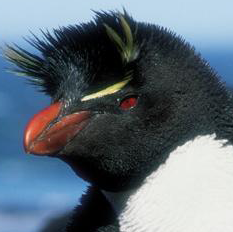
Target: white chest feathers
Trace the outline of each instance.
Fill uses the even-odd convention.
[[[209,135],[207,136],[199,136],[192,141],[190,141],[179,147],[170,154],[165,164],[161,165],[159,169],[146,178],[142,186],[132,195],[128,199],[124,208],[119,216],[120,232],[233,232],[233,147],[230,145],[224,146],[226,141],[222,140],[215,140],[215,135]]]

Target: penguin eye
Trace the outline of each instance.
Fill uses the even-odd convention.
[[[133,95],[133,96],[132,95],[125,97],[122,101],[121,99],[120,105],[119,105],[121,109],[126,110],[128,110],[136,106],[137,105],[138,97],[138,96]]]

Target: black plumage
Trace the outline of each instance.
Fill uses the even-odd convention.
[[[67,227],[67,232],[80,231],[114,232],[119,230],[116,212],[100,190],[116,192],[138,188],[146,177],[166,160],[170,152],[187,141],[201,135],[216,133],[218,138],[225,138],[232,143],[233,110],[231,96],[220,81],[217,75],[192,47],[181,38],[168,30],[161,27],[136,21],[126,13],[112,12],[97,12],[94,21],[84,24],[60,28],[51,32],[43,32],[44,39],[35,38],[28,41],[41,52],[39,56],[35,55],[26,51],[21,48],[8,46],[6,57],[20,68],[14,71],[26,76],[52,98],[52,102],[59,102],[63,103],[58,119],[75,112],[84,111],[91,111],[91,122],[54,155],[68,163],[79,176],[91,183],[92,186],[82,201],[82,205],[76,208],[72,221]],[[116,83],[124,81],[127,77],[129,82],[119,91],[89,100],[81,101],[84,97],[102,90]],[[121,108],[121,104],[126,99],[136,99],[136,104],[126,110]]]

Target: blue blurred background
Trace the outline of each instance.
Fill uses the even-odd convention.
[[[6,68],[11,66],[0,56],[0,232],[39,232],[46,221],[53,217],[69,210],[77,204],[80,196],[87,186],[77,177],[67,165],[58,160],[50,158],[25,155],[22,146],[23,131],[26,123],[32,115],[49,104],[49,99],[37,92],[34,87],[27,85],[24,79],[5,72]],[[50,29],[71,24],[89,21],[95,14],[90,10],[108,10],[120,9],[124,6],[135,19],[165,26],[181,35],[194,46],[211,65],[222,76],[222,80],[229,86],[233,86],[233,16],[232,12],[233,6],[233,1],[225,0],[214,1],[208,0],[204,1],[198,0],[193,1],[175,0],[153,1],[149,0],[137,1],[130,0],[112,1],[106,0],[86,1],[68,0],[64,1],[50,0],[23,0],[19,1],[9,0],[0,0],[0,46],[4,48],[5,43],[16,43],[27,49],[31,49],[21,36],[30,36],[29,29],[40,37],[41,33],[39,29]]]

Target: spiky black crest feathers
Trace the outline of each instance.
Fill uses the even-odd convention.
[[[30,81],[34,84],[40,86],[45,93],[54,96],[58,88],[60,82],[67,78],[66,73],[58,73],[59,67],[73,69],[71,66],[76,66],[83,72],[87,68],[92,69],[93,73],[98,72],[99,68],[106,72],[107,67],[114,67],[119,71],[119,75],[125,75],[123,73],[126,65],[136,59],[138,54],[136,42],[134,38],[136,30],[136,24],[128,14],[124,10],[124,14],[117,12],[96,12],[96,17],[94,21],[86,24],[64,27],[55,30],[51,33],[42,31],[43,37],[44,38],[40,39],[32,33],[33,37],[26,41],[40,52],[41,56],[35,55],[23,49],[16,45],[12,46],[8,45],[5,51],[5,57],[19,68],[10,70],[20,76],[30,77]],[[109,63],[105,62],[110,59]],[[130,29],[133,25],[134,29]],[[128,75],[128,69],[126,75]]]
[[[11,70],[18,75],[25,76],[34,84],[40,87],[42,91],[49,95],[54,99],[58,99],[63,94],[62,91],[65,82],[75,83],[75,88],[81,90],[78,92],[84,92],[88,89],[87,94],[95,93],[97,87],[103,88],[105,84],[113,83],[121,81],[127,76],[132,75],[133,79],[134,66],[137,61],[146,57],[146,53],[156,49],[163,52],[175,50],[177,55],[179,50],[183,54],[179,55],[184,57],[183,53],[192,53],[190,47],[181,39],[165,29],[157,26],[135,22],[131,16],[125,11],[122,13],[110,11],[112,12],[97,12],[93,21],[77,25],[65,27],[61,27],[50,32],[46,31],[42,32],[43,36],[40,40],[36,35],[26,40],[41,53],[36,55],[25,50],[17,46],[8,46],[5,53],[8,60],[15,64],[19,68]]]

